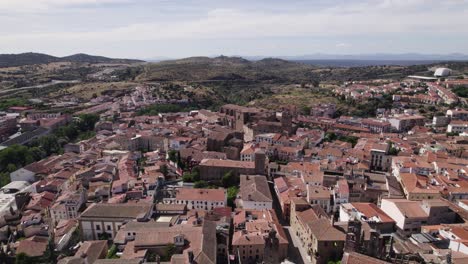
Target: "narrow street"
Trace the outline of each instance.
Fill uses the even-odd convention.
[[[289,242],[288,253],[288,260],[297,264],[310,264],[311,262],[307,257],[307,251],[300,246],[300,241],[294,233],[290,234],[290,228],[289,224],[282,216],[281,207],[278,198],[274,189],[274,184],[271,182],[269,182],[270,192],[271,190],[273,201],[273,208],[286,234],[287,238]]]

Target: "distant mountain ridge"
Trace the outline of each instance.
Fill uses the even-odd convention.
[[[234,57],[220,56],[215,58],[205,57],[192,57],[175,60],[168,60],[145,65],[145,69],[141,75],[137,77],[137,80],[152,81],[182,81],[186,80],[195,81],[247,80],[270,80],[281,81],[304,80],[311,80],[310,71],[316,68],[314,66],[275,58],[267,58],[255,61],[250,61],[241,57]]]
[[[422,61],[426,60],[431,61],[464,61],[468,60],[468,55],[460,53],[440,54],[432,54],[410,53],[404,53],[398,54],[386,53],[364,54],[334,54],[314,53],[316,54],[311,54],[292,56],[275,56],[278,58],[289,60],[357,60],[374,60],[383,61],[387,60],[394,61],[398,60],[401,61]],[[253,60],[261,59],[266,57],[258,56],[245,57],[245,58]]]
[[[134,63],[143,62],[145,61],[130,59],[117,59],[100,56],[95,56],[81,53],[63,57],[57,57],[46,54],[29,52],[30,53],[12,54],[0,54],[0,67],[11,67],[28,65],[39,64],[45,64],[55,62],[68,62],[91,63]]]

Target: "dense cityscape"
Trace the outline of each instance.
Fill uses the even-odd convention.
[[[118,95],[94,94],[88,101],[67,95],[59,99],[32,98],[24,105],[7,106],[1,116],[1,221],[0,238],[2,242],[0,263],[116,263],[455,263],[466,263],[468,259],[468,152],[466,148],[468,131],[468,112],[465,99],[452,91],[468,88],[468,80],[452,75],[451,69],[437,68],[432,77],[408,76],[400,80],[374,80],[345,82],[328,91],[343,100],[355,103],[373,99],[390,101],[385,108],[377,108],[364,117],[341,114],[336,104],[310,102],[310,107],[298,109],[296,105],[278,105],[269,109],[247,105],[224,104],[216,110],[190,109],[191,97],[168,98],[160,94],[162,83],[146,83],[131,87]],[[181,95],[190,93],[192,86],[182,84]],[[296,85],[313,89],[314,84],[302,83]],[[49,105],[47,110],[37,104],[38,100]],[[433,110],[432,118],[428,117],[425,106]]]
[[[468,264],[468,0],[254,0],[0,0],[0,264]]]

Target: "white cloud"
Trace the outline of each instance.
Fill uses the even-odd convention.
[[[347,43],[338,43],[334,46],[338,48],[346,48],[351,46],[351,44]]]
[[[347,13],[343,12],[347,7],[340,9],[322,10],[321,12],[283,13],[246,12],[241,10],[223,9],[215,9],[209,12],[203,18],[181,21],[173,20],[132,24],[107,30],[99,30],[98,26],[94,29],[77,32],[57,32],[51,31],[34,33],[28,32],[0,36],[4,40],[45,38],[87,40],[91,41],[104,39],[117,41],[123,39],[147,40],[170,39],[215,38],[283,37],[306,36],[314,35],[318,36],[355,35],[369,34],[408,33],[468,33],[468,8],[448,12],[438,11],[393,13],[381,8],[368,5],[358,12]],[[77,2],[94,2],[98,0],[71,0]],[[58,0],[48,0],[47,2],[58,2]]]
[[[29,12],[46,12],[58,8],[64,8],[74,6],[82,6],[93,5],[91,6],[111,4],[127,3],[132,0],[0,0],[0,10],[18,13]]]
[[[245,39],[278,37],[282,38],[311,37],[319,38],[328,37],[337,37],[344,42],[335,44],[335,48],[349,48],[350,44],[345,38],[363,36],[378,39],[383,36],[394,35],[446,34],[455,36],[468,34],[468,0],[448,0],[444,1],[426,0],[365,0],[363,1],[350,1],[345,4],[334,4],[316,9],[312,4],[310,9],[274,12],[263,9],[247,9],[240,5],[234,8],[213,8],[209,11],[181,18],[163,19],[158,17],[137,23],[135,19],[126,25],[102,28],[97,24],[92,26],[70,27],[65,30],[61,27],[57,28],[52,24],[44,25],[34,32],[26,30],[9,30],[0,36],[0,48],[11,49],[19,44],[30,43],[45,46],[65,45],[71,43],[81,43],[99,45],[103,43],[130,41],[187,41],[205,39]],[[64,10],[72,6],[112,4],[131,2],[130,0],[0,0],[0,10],[18,10],[25,5],[31,10],[39,10],[46,15],[52,8]],[[114,25],[120,25],[121,17],[112,15],[110,10],[105,18],[115,21]],[[35,24],[33,19],[24,22]],[[82,19],[86,19],[86,12],[82,14]],[[69,21],[62,21],[65,25]]]

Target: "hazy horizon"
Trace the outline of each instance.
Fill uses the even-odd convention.
[[[37,52],[60,56],[82,53],[113,57],[149,59],[158,57],[177,58],[196,56],[234,55],[255,57],[286,56],[300,56],[319,53],[340,55],[417,53],[422,54],[437,54],[468,53],[468,0],[435,1],[431,0],[361,0],[355,1],[331,0],[307,1],[303,0],[287,1],[224,1],[204,0],[198,1],[138,0],[0,0],[0,21],[3,25],[0,31],[0,53]]]

